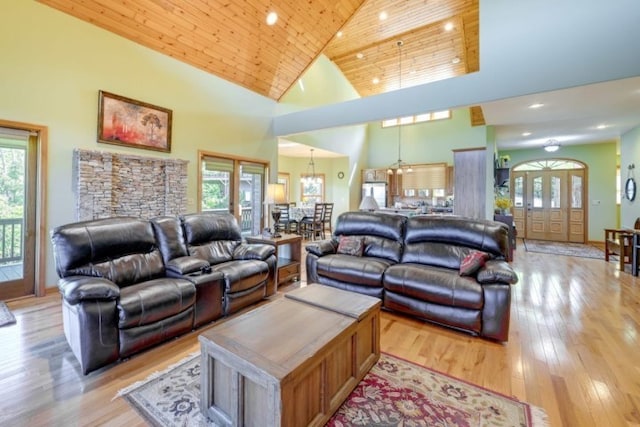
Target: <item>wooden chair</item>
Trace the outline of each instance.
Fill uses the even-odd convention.
[[[325,231],[329,232],[330,237],[332,233],[332,214],[334,203],[324,203],[324,206],[322,220],[322,238],[325,239]]]
[[[287,233],[298,233],[298,222],[295,220],[290,218],[290,213],[289,211],[290,205],[287,203],[284,204],[276,204],[275,206],[279,209],[281,213],[279,221],[275,225],[276,231],[281,231]]]
[[[624,272],[625,264],[632,264],[632,258],[633,238],[634,230],[626,228],[628,229],[605,229],[605,261],[609,261],[610,255],[615,255],[619,257],[619,270]],[[640,233],[640,218],[637,218],[634,224],[634,229],[638,231]]]
[[[323,221],[324,203],[314,203],[314,213],[313,217],[306,217],[302,219],[301,223],[301,227],[303,238],[314,240],[319,234],[323,234]]]

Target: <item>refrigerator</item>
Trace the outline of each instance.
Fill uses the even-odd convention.
[[[383,182],[378,182],[374,183],[366,183],[362,184],[362,198],[368,195],[373,197],[376,201],[380,208],[386,207],[387,197],[387,184]]]

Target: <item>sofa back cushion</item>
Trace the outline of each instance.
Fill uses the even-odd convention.
[[[151,219],[151,221],[155,234],[158,246],[163,258],[165,265],[171,260],[177,258],[187,256],[188,254],[181,222],[179,218],[172,216],[164,216]]]
[[[491,259],[505,259],[508,249],[508,229],[505,224],[488,220],[449,216],[417,216],[408,219],[404,243],[405,245],[402,259],[402,263],[416,263],[456,269],[460,268],[461,261],[472,251],[481,251],[487,253]]]
[[[232,260],[234,251],[242,241],[241,231],[236,219],[232,214],[213,214],[199,213],[185,215],[181,217],[187,249],[190,255],[206,260],[212,265]]]
[[[399,262],[402,255],[402,244],[404,236],[406,217],[400,215],[363,212],[345,212],[338,217],[334,233],[335,238],[339,240],[340,236],[358,236],[363,237],[364,250],[362,255],[372,257],[387,259],[393,262]]]
[[[54,229],[51,234],[57,273],[61,278],[76,275],[82,275],[106,278],[119,286],[123,287],[164,276],[165,271],[161,255],[156,244],[153,228],[149,221],[128,217],[115,217],[106,219],[79,222],[61,226]]]

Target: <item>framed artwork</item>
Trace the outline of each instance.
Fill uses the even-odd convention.
[[[99,90],[98,123],[98,142],[166,152],[171,152],[171,137],[172,115],[171,110]]]
[[[279,172],[278,174],[277,183],[280,184],[284,184],[284,190],[286,199],[290,201],[291,200],[290,189],[290,174],[288,173]]]

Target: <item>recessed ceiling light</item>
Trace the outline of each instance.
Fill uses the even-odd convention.
[[[530,132],[523,132],[522,135],[524,137],[530,136],[532,133]]]
[[[382,20],[386,20],[388,17],[388,15],[386,11],[381,11],[379,15],[379,18],[382,22]]]
[[[597,129],[601,130],[606,128],[607,126],[605,124],[601,124],[597,126]]]
[[[342,31],[338,31],[336,35],[339,39],[341,37],[343,36],[343,32]]]
[[[357,60],[358,59],[362,59],[364,58],[364,54],[362,52],[358,52],[356,55]]]
[[[461,59],[457,56],[453,58],[451,62],[453,63],[451,64],[456,64],[460,63]]]
[[[528,106],[530,107],[528,108],[532,109],[536,109],[540,108],[544,106],[544,104],[540,103],[535,103]]]
[[[379,84],[380,81],[378,77],[374,77],[372,80],[372,83],[375,84]]]
[[[447,22],[444,27],[444,28],[446,31],[450,31],[453,30],[454,26],[453,23],[449,22]]]
[[[278,18],[278,17],[277,13],[272,11],[267,14],[266,21],[267,25],[272,26],[277,22]]]

